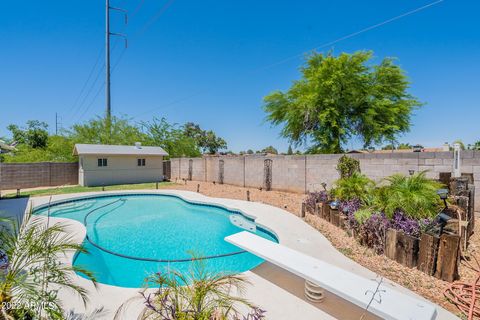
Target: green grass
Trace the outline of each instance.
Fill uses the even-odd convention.
[[[76,193],[87,192],[102,191],[102,187],[94,187],[72,186],[65,186],[63,187],[59,187],[46,189],[26,191],[20,193],[20,197],[35,196],[39,196],[54,195]],[[144,183],[140,184],[131,184],[117,185],[107,186],[103,187],[105,191],[126,190],[149,189],[156,189],[156,183]],[[173,185],[176,183],[168,182],[158,182],[158,188],[162,188]],[[10,193],[2,196],[2,198],[12,198],[16,197],[16,193]]]

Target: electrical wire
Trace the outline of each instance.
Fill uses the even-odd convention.
[[[93,66],[90,71],[88,76],[86,80],[82,86],[82,88],[79,93],[73,104],[70,108],[67,114],[68,117],[73,110],[72,118],[74,113],[75,114],[76,114],[78,110],[77,105],[87,86],[99,62],[103,52],[103,50],[100,50],[96,60]]]
[[[320,45],[296,55],[288,57],[284,59],[269,65],[263,67],[250,70],[245,72],[246,74],[259,72],[285,63],[302,56],[309,52],[323,48],[328,47],[340,42],[354,37],[377,28],[414,14],[439,4],[446,0],[438,0],[414,9],[401,14],[357,31]],[[138,117],[160,109],[166,110],[165,107],[171,107],[180,102],[190,99],[191,97],[200,95],[212,90],[214,89],[209,89],[199,93],[193,94],[183,98],[177,99],[176,101],[163,106],[152,109],[150,111],[141,113],[133,116],[132,118],[136,118]]]
[[[303,56],[307,53],[310,52],[328,47],[340,42],[354,37],[364,33],[375,29],[408,16],[412,15],[419,12],[445,1],[443,0],[438,0],[428,4],[409,11],[394,17],[373,25],[367,27],[355,32],[346,35],[336,39],[332,41],[327,42],[317,46],[307,51],[291,56],[272,64],[266,66],[261,68],[255,70],[265,70],[290,61]]]
[[[167,10],[176,0],[168,0],[152,17],[135,35],[137,37],[142,35],[159,19]]]
[[[170,0],[164,4],[140,30],[134,37],[137,37],[145,33],[166,11],[176,0]],[[77,110],[79,111],[84,104],[94,88],[100,76],[105,69],[105,62],[102,66],[98,72],[93,83],[90,87],[87,93],[83,99]],[[103,82],[101,86],[97,91],[90,102],[84,110],[80,117],[77,119],[81,119],[85,116],[97,99],[101,91],[105,86],[105,82]],[[123,49],[116,61],[113,65],[111,70],[112,74],[122,60],[126,51],[126,48]],[[134,17],[140,10],[144,4],[144,0],[140,0],[139,4],[135,8],[130,18]],[[118,41],[115,41],[111,51],[112,54],[118,45]],[[126,26],[122,29],[121,33],[125,32]],[[101,55],[100,54],[95,65],[96,66]],[[73,118],[78,112],[75,112],[71,118]]]

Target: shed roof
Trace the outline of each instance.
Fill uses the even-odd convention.
[[[160,147],[152,146],[130,145],[112,145],[90,144],[76,144],[73,151],[74,155],[134,155],[163,156],[167,156],[168,154],[165,150]]]

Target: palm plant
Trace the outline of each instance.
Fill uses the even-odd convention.
[[[65,224],[57,223],[50,226],[44,217],[33,217],[31,211],[25,215],[22,222],[11,219],[0,219],[0,251],[3,258],[0,267],[0,304],[5,305],[10,305],[14,308],[1,308],[0,319],[64,319],[63,310],[58,298],[59,289],[70,289],[77,293],[86,304],[88,298],[86,290],[73,282],[74,272],[81,272],[94,281],[92,274],[84,269],[61,262],[60,257],[71,251],[87,252],[82,245],[77,244],[71,236],[65,232]]]
[[[376,205],[390,218],[392,218],[396,210],[400,210],[408,217],[416,219],[422,219],[434,217],[442,207],[442,203],[436,191],[444,186],[440,183],[426,177],[426,170],[410,176],[406,176],[397,174],[384,179],[390,183],[383,188],[376,200]]]
[[[239,296],[234,295],[234,290],[242,295],[246,281],[241,275],[237,275],[209,272],[202,261],[197,260],[192,263],[190,272],[185,275],[172,269],[164,274],[158,273],[148,278],[146,284],[160,288],[153,294],[142,293],[146,307],[143,312],[142,319],[155,320],[252,320],[264,319],[264,311]],[[239,308],[249,310],[248,314],[242,316]]]
[[[370,179],[366,176],[358,172],[353,172],[351,176],[339,179],[335,182],[335,186],[332,192],[335,197],[343,201],[348,201],[354,199],[360,199],[364,204],[368,199],[368,198],[375,186],[374,181]]]

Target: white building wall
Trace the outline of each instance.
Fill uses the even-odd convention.
[[[163,181],[163,156],[147,156],[125,155],[80,155],[79,178],[79,183],[84,186],[102,186],[120,184],[139,183],[156,182]],[[107,167],[98,167],[98,158],[106,158],[108,163]],[[137,166],[137,159],[146,159],[145,166]]]

